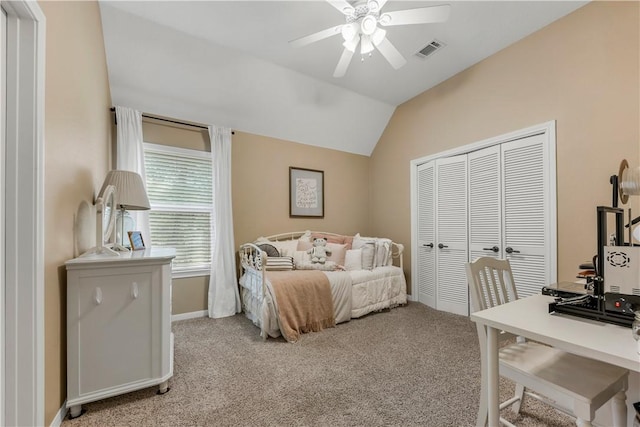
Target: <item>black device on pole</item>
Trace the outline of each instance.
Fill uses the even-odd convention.
[[[549,312],[562,313],[630,327],[634,317],[627,314],[614,312],[606,310],[604,286],[605,247],[609,245],[608,219],[610,214],[615,216],[615,231],[613,235],[615,239],[615,245],[624,245],[624,213],[623,209],[615,207],[597,206],[597,253],[593,263],[596,271],[596,275],[593,281],[593,294],[579,300],[576,304],[568,303],[564,301],[572,296],[562,295],[553,289],[543,288],[542,293],[556,297],[556,301],[549,304]],[[575,294],[574,298],[581,294]]]

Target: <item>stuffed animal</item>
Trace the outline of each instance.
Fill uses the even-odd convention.
[[[315,238],[313,242],[313,247],[306,252],[311,255],[311,262],[316,263],[325,264],[327,257],[327,255],[331,255],[331,250],[326,247],[327,241],[323,238]]]

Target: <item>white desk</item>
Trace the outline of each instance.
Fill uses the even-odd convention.
[[[487,330],[487,359],[481,362],[486,364],[487,382],[483,387],[488,395],[488,418],[490,426],[499,426],[499,380],[498,335],[501,330],[542,342],[569,352],[626,368],[632,371],[640,372],[640,356],[636,350],[636,343],[633,339],[629,328],[604,323],[567,315],[548,314],[548,304],[553,301],[553,296],[535,295],[523,299],[471,314],[471,320],[485,326]]]

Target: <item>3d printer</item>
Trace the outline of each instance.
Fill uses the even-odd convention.
[[[587,285],[592,292],[586,294],[576,293],[543,287],[543,294],[556,296],[556,300],[549,305],[549,311],[568,314],[631,327],[635,311],[640,311],[640,223],[640,217],[631,220],[631,209],[629,209],[629,222],[624,225],[624,210],[618,207],[618,197],[624,205],[628,200],[629,195],[640,195],[640,167],[633,170],[629,169],[627,161],[622,160],[619,173],[610,178],[613,189],[613,207],[597,206],[597,254],[593,260],[595,275]],[[609,234],[608,226],[611,216],[614,217],[615,231]],[[628,242],[625,242],[625,226],[628,230]]]

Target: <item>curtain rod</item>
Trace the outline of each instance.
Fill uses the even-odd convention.
[[[159,117],[150,115],[143,113],[142,116],[143,117],[152,119],[162,121],[178,124],[194,127],[202,129],[208,129],[208,127],[206,126],[190,123],[174,120]],[[111,112],[115,112],[115,107],[111,107],[110,110]],[[233,136],[235,133],[233,130],[231,133]],[[114,122],[115,120],[117,126],[117,119],[114,118]]]

